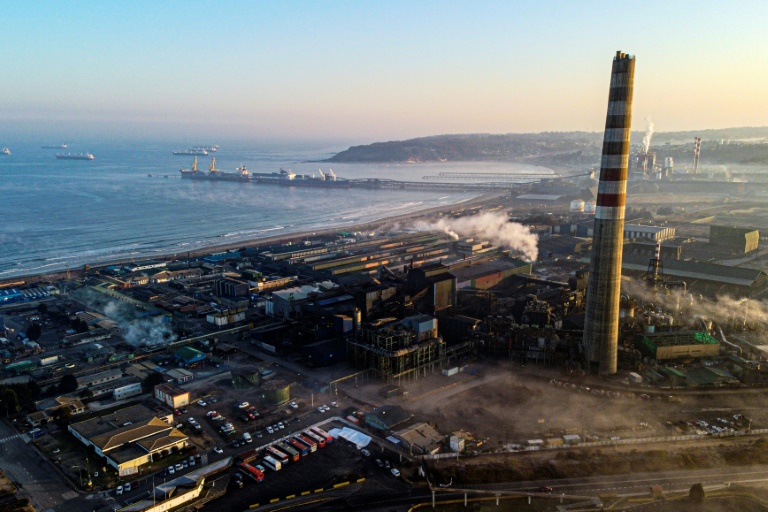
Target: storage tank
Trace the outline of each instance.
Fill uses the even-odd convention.
[[[264,400],[267,405],[280,405],[286,403],[290,400],[290,385],[284,381],[280,380],[274,380],[263,383],[262,389]]]
[[[570,211],[584,211],[585,203],[584,201],[578,200],[572,200],[570,204]]]
[[[595,214],[596,210],[596,203],[592,201],[588,201],[587,203],[586,201],[584,208],[584,212],[590,214]]]

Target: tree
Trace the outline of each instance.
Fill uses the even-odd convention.
[[[84,390],[79,393],[79,396],[84,399],[93,398],[94,394],[92,390],[88,388],[85,388]]]
[[[42,314],[47,314],[48,310],[48,305],[45,303],[40,303],[37,307],[38,312],[39,312]]]
[[[42,333],[42,326],[39,322],[34,322],[27,327],[26,333],[27,337],[32,341],[37,341],[40,337]]]
[[[705,494],[702,483],[696,483],[690,488],[689,495],[690,500],[696,503],[700,503],[704,500]]]
[[[3,385],[0,389],[0,407],[7,417],[11,413],[15,414],[19,408],[19,403],[18,396],[15,390],[11,388]]]
[[[78,384],[77,380],[75,376],[71,374],[68,374],[63,376],[59,384],[59,393],[67,393],[72,392],[78,389]]]

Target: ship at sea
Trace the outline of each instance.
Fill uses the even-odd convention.
[[[215,157],[212,157],[212,161],[208,171],[201,171],[197,169],[197,158],[195,156],[192,169],[180,169],[181,177],[187,179],[195,179],[221,181],[229,181],[248,182],[251,178],[251,173],[243,164],[234,172],[227,172],[219,170],[215,166]]]
[[[279,173],[253,173],[251,178],[254,183],[261,184],[271,184],[289,187],[341,188],[350,188],[352,185],[351,181],[346,179],[337,177],[331,169],[326,174],[322,170],[318,170],[319,176],[303,174],[296,174],[291,171],[286,171],[281,168]]]
[[[41,146],[41,148],[46,149],[67,149],[67,144],[60,144],[58,145],[45,145]]]
[[[5,155],[10,155],[11,153],[10,149],[6,147],[0,151],[0,154]]]
[[[204,146],[200,145],[196,145],[191,148],[191,150],[202,151],[213,152],[217,152],[217,151],[219,147],[218,145]]]
[[[56,154],[55,157],[62,160],[94,160],[93,154],[87,152],[83,153],[74,154],[70,153],[64,154]]]
[[[193,155],[198,155],[207,156],[209,152],[205,149],[201,148],[188,148],[190,149],[173,151],[174,155],[182,156]]]

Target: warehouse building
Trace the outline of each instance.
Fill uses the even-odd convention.
[[[188,443],[188,437],[162,419],[155,416],[151,410],[142,405],[136,405],[128,408],[111,412],[105,415],[69,425],[68,430],[74,437],[87,446],[92,446],[97,455],[104,457],[109,465],[115,468],[121,476],[137,474],[140,466],[152,462],[159,455],[166,455],[186,447]]]
[[[688,358],[718,357],[720,349],[720,342],[705,332],[680,331],[660,333],[645,333],[636,335],[634,346],[645,355],[658,361]]]

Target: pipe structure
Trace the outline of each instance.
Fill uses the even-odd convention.
[[[621,270],[630,138],[635,57],[618,51],[613,61],[597,198],[592,252],[591,256],[583,341],[589,369],[603,375],[616,374],[617,363]]]

